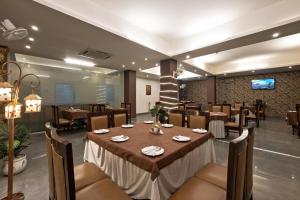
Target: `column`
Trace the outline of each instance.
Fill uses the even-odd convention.
[[[160,100],[161,106],[162,106],[168,109],[176,108],[177,107],[178,99],[178,85],[177,80],[173,77],[173,73],[177,68],[177,61],[173,59],[169,59],[165,60],[160,61],[160,74],[161,72],[160,81]]]
[[[131,113],[132,117],[136,117],[136,72],[131,70],[128,70],[124,71],[124,102],[129,103],[131,103]]]
[[[216,102],[216,78],[214,75],[213,77],[209,77],[207,81],[207,102],[212,102],[214,105]]]

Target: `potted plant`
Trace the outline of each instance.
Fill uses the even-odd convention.
[[[21,172],[26,168],[27,164],[27,159],[26,154],[23,154],[22,151],[23,150],[29,146],[30,132],[28,128],[26,126],[22,125],[16,125],[15,127],[14,142],[14,159],[13,170],[14,174],[20,173]],[[9,134],[8,127],[6,123],[1,123],[0,126],[0,155],[3,159],[3,166],[2,173],[5,175],[9,174],[8,173],[8,144]]]
[[[160,107],[162,106],[155,105],[151,110],[150,108],[150,112],[153,118],[154,117],[156,118],[156,122],[160,122],[163,123],[165,122],[165,118],[166,112],[165,110]]]

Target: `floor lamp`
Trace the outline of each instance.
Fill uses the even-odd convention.
[[[5,117],[8,123],[9,136],[8,155],[8,187],[7,196],[1,200],[19,200],[25,198],[23,193],[13,193],[13,173],[14,151],[14,130],[15,124],[14,119],[21,117],[21,110],[22,104],[18,102],[22,81],[27,77],[31,76],[37,78],[37,84],[30,83],[32,90],[32,94],[31,94],[24,98],[25,102],[25,113],[41,112],[41,104],[42,98],[35,94],[34,95],[34,90],[40,86],[40,80],[38,76],[31,74],[22,75],[22,70],[18,63],[9,61],[11,62],[5,62],[2,66],[0,75],[5,76],[9,75],[8,66],[6,71],[4,69],[5,65],[12,64],[18,67],[19,73],[18,79],[14,83],[13,85],[8,82],[0,82],[0,102],[8,104],[5,107]]]

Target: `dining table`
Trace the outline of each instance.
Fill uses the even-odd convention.
[[[84,155],[84,160],[95,164],[102,170],[130,196],[134,199],[166,200],[189,178],[193,176],[197,171],[209,162],[215,162],[215,153],[212,134],[209,132],[202,134],[193,132],[193,129],[174,126],[170,128],[161,128],[162,134],[157,134],[149,133],[153,124],[137,123],[131,128],[124,128],[120,127],[110,128],[108,133],[104,134],[97,134],[93,132],[87,132],[86,137]],[[158,156],[149,156],[142,153],[142,149],[149,146],[156,146],[163,150],[163,154]],[[123,142],[114,142],[111,138],[122,135],[130,138]],[[189,137],[191,141],[181,142],[173,140],[179,135]]]
[[[81,119],[87,119],[87,116],[90,111],[89,110],[75,109],[76,108],[72,109],[71,108],[69,109],[62,110],[62,114],[64,118],[69,120],[72,121],[78,120]]]
[[[221,112],[209,112],[209,131],[213,134],[215,138],[221,139],[225,138],[225,122],[227,121],[228,117],[227,113]]]

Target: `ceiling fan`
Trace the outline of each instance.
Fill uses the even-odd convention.
[[[22,27],[18,27],[18,28],[14,26],[14,24],[8,19],[4,19],[6,20],[1,21],[0,25],[0,29],[1,29],[3,33],[2,32],[2,37],[6,40],[10,41],[15,40],[19,40],[24,38],[28,36],[28,30]]]

